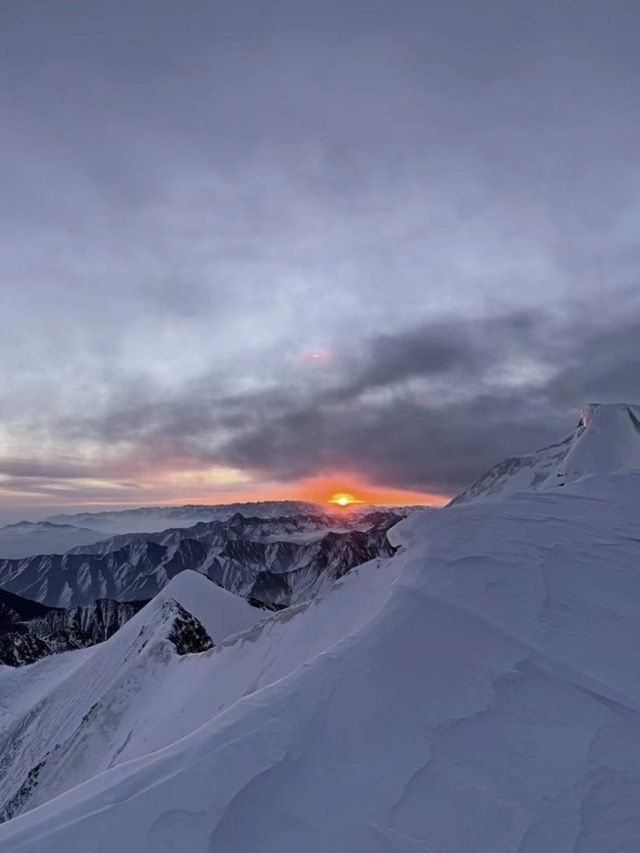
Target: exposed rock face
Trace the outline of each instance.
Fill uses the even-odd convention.
[[[0,589],[0,631],[6,630],[18,623],[45,616],[54,609],[36,601],[29,600],[18,595]]]
[[[178,655],[182,655],[206,651],[214,646],[213,642],[200,622],[180,605],[176,603],[175,608],[176,612],[173,621],[172,630],[168,633],[167,638],[174,645]]]
[[[42,639],[27,631],[21,632],[16,631],[0,635],[0,664],[16,667],[29,664],[52,653],[50,646]]]
[[[43,637],[55,647],[59,642],[65,647],[82,647],[104,641],[110,637],[144,605],[145,601],[122,602],[109,599],[99,599],[91,604],[73,607],[67,610],[53,609],[47,614],[30,622],[30,630]]]
[[[122,602],[105,599],[100,599],[86,606],[76,607],[67,610],[48,606],[21,597],[0,589],[0,664],[15,666],[29,664],[52,653],[87,647],[108,639],[126,622],[145,605],[145,601]]]

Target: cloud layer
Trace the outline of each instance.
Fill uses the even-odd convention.
[[[620,0],[614,10],[599,3],[429,2],[226,2],[138,0],[129,3],[64,1],[53,7],[26,0],[0,9],[0,103],[3,113],[0,280],[0,504],[171,499],[253,487],[259,495],[318,473],[352,471],[387,486],[450,494],[497,459],[552,440],[572,425],[581,404],[590,399],[637,399],[639,226],[637,3]]]

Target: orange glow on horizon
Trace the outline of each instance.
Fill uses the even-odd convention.
[[[373,484],[361,475],[348,472],[340,475],[320,475],[299,481],[289,487],[287,497],[323,504],[329,503],[347,507],[352,504],[409,505],[445,505],[451,496],[437,493],[428,493]],[[339,503],[335,498],[346,495],[348,501]]]
[[[299,500],[319,504],[333,503],[332,498],[337,495],[349,495],[355,504],[402,505],[423,505],[442,506],[450,500],[451,495],[394,488],[373,484],[358,474],[346,474],[342,475],[319,475],[288,483],[276,482],[256,482],[254,486],[240,489],[221,490],[216,493],[191,493],[167,502],[171,504],[184,503],[221,503],[286,500]]]
[[[347,473],[342,475],[319,475],[288,483],[276,482],[257,482],[244,488],[219,490],[208,492],[184,492],[180,497],[160,503],[172,505],[188,503],[193,504],[220,504],[225,503],[288,500],[299,500],[322,505],[332,504],[337,507],[347,508],[352,505],[364,504],[381,505],[423,505],[442,506],[450,500],[451,495],[416,491],[375,485],[358,474]],[[342,495],[348,496],[349,500],[344,503],[338,503],[335,498]]]
[[[98,490],[93,494],[58,494],[55,500],[41,495],[22,496],[21,508],[26,510],[31,506],[46,507],[49,511],[111,510],[143,506],[177,506],[191,504],[208,505],[286,500],[298,500],[348,510],[350,506],[365,505],[424,505],[441,506],[448,502],[450,495],[394,488],[373,484],[360,474],[345,471],[338,475],[324,474],[289,482],[261,480],[246,473],[237,483],[207,482],[207,473],[176,477],[176,471],[171,471],[142,482],[132,491],[109,488]],[[7,502],[0,486],[0,507]],[[15,505],[15,492],[6,495]],[[346,496],[346,501],[337,499]]]
[[[343,492],[339,492],[331,495],[328,502],[342,507],[346,507],[350,505],[362,503],[363,502],[349,493]]]

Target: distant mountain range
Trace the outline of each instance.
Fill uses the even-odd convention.
[[[142,507],[121,510],[51,515],[44,521],[58,525],[70,525],[76,527],[88,527],[102,532],[103,536],[137,532],[142,533],[156,532],[169,528],[188,527],[202,521],[225,520],[238,513],[250,516],[263,518],[292,516],[317,512],[319,508],[317,504],[301,501],[264,501],[243,503]]]
[[[319,515],[333,518],[339,526],[345,518],[377,510],[375,506],[364,505],[331,511],[328,507],[301,501],[267,501],[216,505],[198,505],[143,507],[122,510],[53,515],[40,521],[25,520],[0,527],[0,559],[56,554],[62,554],[74,548],[87,546],[109,537],[134,533],[157,533],[168,529],[187,528],[200,522],[225,521],[237,514],[252,518],[258,517],[263,519],[291,517],[302,515]],[[404,507],[397,510],[402,516],[413,507]]]
[[[0,588],[51,606],[67,608],[86,605],[102,597],[122,601],[151,598],[183,569],[193,569],[206,575],[222,587],[262,606],[280,608],[309,598],[354,567],[377,557],[389,557],[392,552],[386,537],[387,530],[402,518],[403,510],[383,510],[320,514],[316,513],[248,518],[237,512],[224,520],[200,522],[189,528],[172,528],[156,533],[134,533],[122,534],[64,554],[0,560]]]
[[[33,522],[29,521],[23,521],[0,527],[0,558],[21,558],[39,554],[61,554],[73,547],[91,544],[104,535],[98,530],[66,523],[55,523],[48,521]]]
[[[25,520],[0,527],[0,558],[19,558],[39,555],[62,554],[72,548],[89,545],[111,536],[134,533],[154,533],[162,530],[189,527],[201,521],[225,520],[237,513],[264,518],[307,514],[318,510],[317,505],[296,501],[278,501],[215,505],[193,505],[137,508],[114,511],[91,512],[53,515],[40,521]]]

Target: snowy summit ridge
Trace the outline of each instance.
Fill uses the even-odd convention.
[[[563,486],[588,475],[626,470],[640,470],[640,404],[608,404],[590,403],[583,408],[577,427],[561,441],[533,453],[504,460],[482,475],[454,499],[451,504],[466,502],[480,498],[529,489],[541,489]]]

